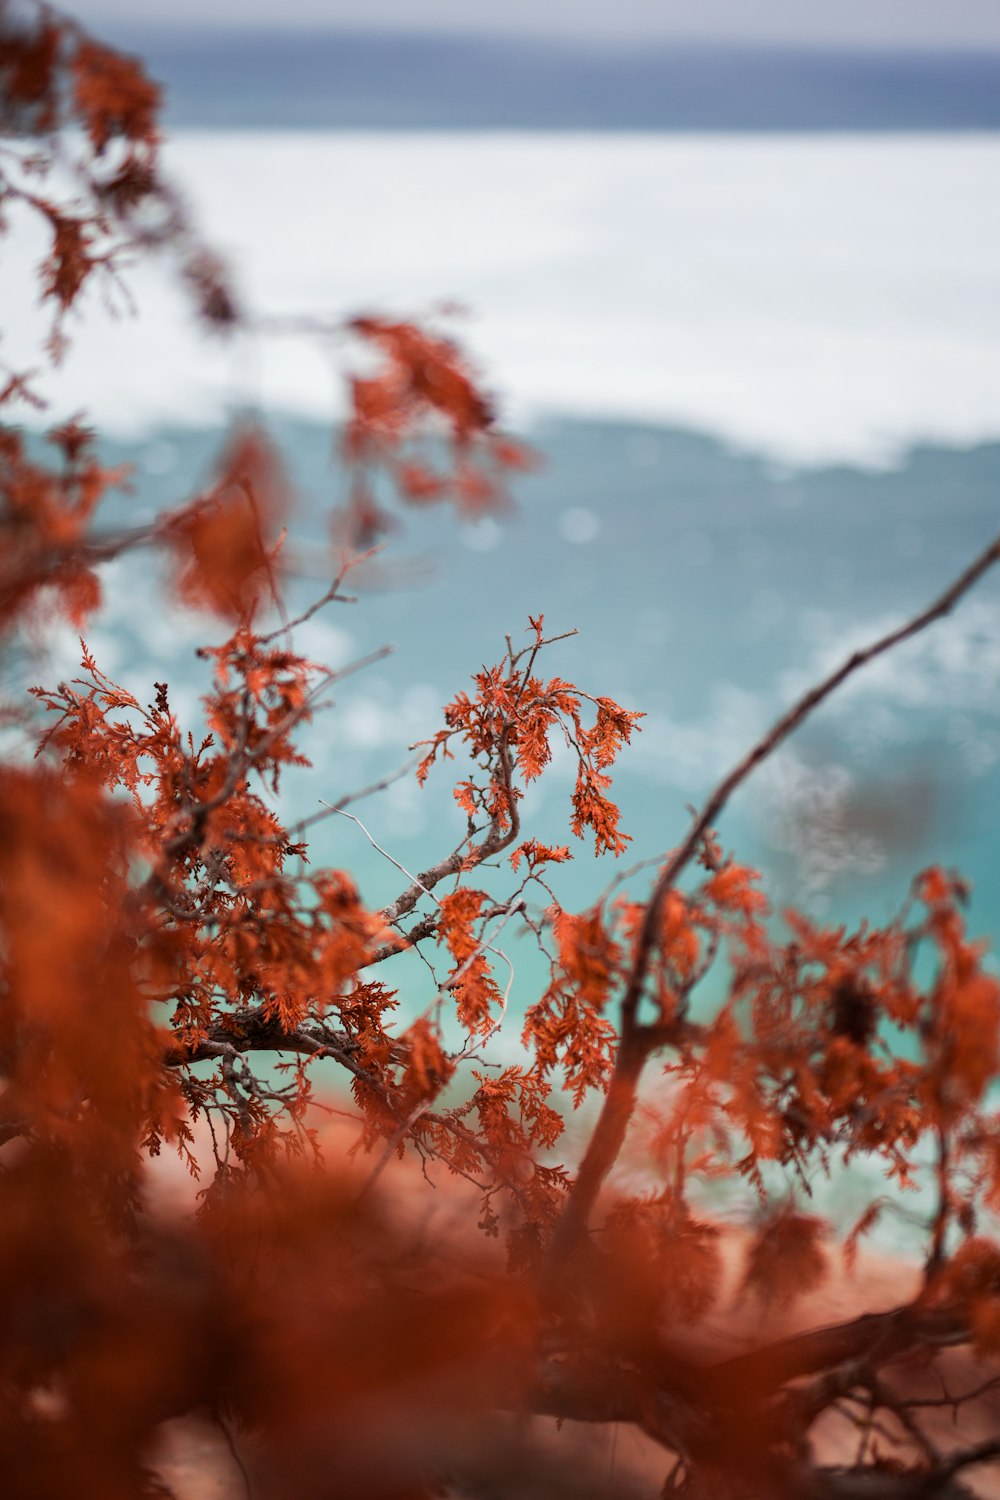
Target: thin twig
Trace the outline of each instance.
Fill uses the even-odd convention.
[[[419,887],[420,891],[440,906],[440,901],[427,886],[423,884],[420,878],[414,875],[377,842],[364,823],[357,816],[345,811],[343,805],[335,805],[329,804],[320,799],[321,804],[331,812],[335,812],[355,823],[360,829],[374,849],[396,868],[415,886]],[[382,917],[387,915],[383,910]]]

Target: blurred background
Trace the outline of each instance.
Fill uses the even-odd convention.
[[[408,745],[437,728],[441,706],[541,610],[553,631],[580,631],[550,652],[549,670],[649,715],[615,779],[637,859],[675,845],[695,803],[797,693],[849,651],[926,604],[1000,527],[1000,11],[991,0],[944,6],[924,0],[850,0],[822,9],[785,1],[508,0],[503,8],[449,0],[284,0],[145,0],[89,0],[73,11],[102,38],[141,54],[166,90],[167,163],[254,312],[280,319],[378,310],[413,318],[436,314],[472,350],[511,427],[537,445],[545,464],[516,484],[511,514],[457,526],[451,514],[409,514],[356,608],[329,610],[301,631],[301,649],[337,666],[389,641],[396,655],[347,682],[307,737],[315,771],[288,784],[287,808],[303,815],[405,763]],[[1000,939],[1000,581],[991,580],[929,634],[855,680],[738,797],[719,830],[724,846],[763,870],[777,905],[792,900],[824,920],[887,919],[903,902],[912,874],[930,861],[959,865],[974,884],[972,928]],[[299,530],[323,544],[330,507],[346,498],[334,442],[346,348],[299,337],[243,337],[236,348],[204,341],[166,270],[140,269],[131,282],[138,315],[87,307],[51,391],[59,414],[85,408],[111,455],[136,464],[133,517],[182,500],[204,483],[226,422],[246,410],[264,413],[283,442],[299,487]],[[218,627],[176,616],[148,595],[141,560],[120,565],[89,641],[103,668],[143,698],[167,675],[177,708],[196,725],[204,669],[193,649]],[[445,774],[420,791],[409,777],[355,811],[398,861],[419,869],[461,833]],[[401,880],[353,823],[317,829],[315,857],[359,870],[366,900],[388,899]],[[561,761],[525,806],[529,830],[559,843],[568,837],[570,767]],[[583,846],[556,886],[567,906],[592,900],[615,872]],[[10,309],[9,359],[30,348],[41,328],[29,299]],[[49,639],[33,675],[51,682],[73,670],[75,640]],[[10,286],[39,248],[23,240],[8,249]],[[534,961],[526,954],[516,994],[531,994]]]

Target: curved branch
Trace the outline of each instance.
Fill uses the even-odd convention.
[[[980,578],[1000,560],[1000,536],[996,537],[932,604],[907,622],[855,652],[786,711],[714,789],[696,817],[685,839],[669,858],[650,897],[640,932],[634,961],[622,1003],[621,1042],[609,1090],[553,1240],[552,1260],[562,1260],[585,1230],[601,1187],[619,1153],[635,1106],[639,1080],[650,1046],[636,1017],[652,955],[657,944],[663,906],[678,877],[696,855],[708,830],[713,827],[735,791],[809,716],[855,672],[947,615]]]
[[[351,1053],[351,1039],[344,1033],[334,1033],[318,1023],[307,1019],[294,1028],[285,1028],[264,1014],[264,1007],[246,1007],[227,1016],[207,1029],[197,1041],[187,1044],[174,1037],[164,1052],[164,1065],[172,1068],[185,1066],[237,1052],[271,1051],[313,1055],[324,1052],[342,1062]]]
[[[763,1399],[789,1382],[863,1359],[873,1368],[922,1344],[958,1335],[968,1337],[968,1323],[957,1318],[954,1309],[928,1308],[915,1304],[907,1304],[885,1312],[864,1314],[848,1322],[796,1334],[726,1359],[706,1370],[706,1385],[714,1401],[726,1402],[742,1391],[753,1390]]]

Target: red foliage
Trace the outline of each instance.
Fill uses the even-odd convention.
[[[139,62],[87,39],[79,45],[72,60],[73,94],[76,113],[85,127],[95,153],[101,156],[113,138],[120,137],[134,144],[155,145],[158,139],[157,118],[161,100],[161,89],[146,77]]]
[[[351,413],[342,438],[343,452],[358,472],[349,509],[340,530],[354,545],[370,545],[388,522],[374,499],[370,477],[381,467],[387,470],[404,500],[417,505],[451,499],[461,514],[472,518],[507,508],[506,473],[531,467],[535,458],[528,448],[495,430],[494,405],[478,388],[460,349],[450,340],[408,323],[368,316],[351,319],[348,329],[383,357],[377,374],[350,380]],[[420,440],[436,433],[443,441],[445,463],[428,454]]]
[[[289,509],[289,490],[278,454],[264,430],[248,426],[234,433],[218,463],[218,476],[209,493],[166,522],[164,533],[177,557],[176,591],[187,604],[201,605],[237,621],[250,621],[264,590],[278,597],[277,551],[281,541],[280,530]]]
[[[901,916],[877,928],[825,929],[794,910],[774,922],[756,872],[725,856],[712,828],[730,793],[846,674],[899,637],[886,638],[804,698],[717,789],[680,847],[613,883],[582,912],[564,910],[549,882],[571,851],[523,833],[522,796],[564,745],[574,766],[568,832],[615,857],[627,848],[609,774],[642,715],[539,669],[560,638],[544,636],[542,617],[444,708],[444,725],[423,742],[416,780],[462,756],[455,798],[467,821],[459,842],[374,912],[347,871],[307,868],[307,821],[290,825],[275,800],[285,768],[306,766],[298,734],[336,673],[296,653],[279,564],[291,495],[278,452],[262,427],[243,425],[228,439],[209,489],[148,527],[101,528],[100,502],[127,477],[100,464],[87,429],[73,421],[49,433],[47,464],[12,426],[0,429],[0,624],[9,636],[49,615],[81,623],[100,606],[100,565],[142,545],[168,557],[174,601],[222,615],[232,634],[199,654],[210,667],[203,737],[183,726],[163,682],[148,703],[111,680],[84,645],[80,677],[34,693],[46,720],[34,763],[0,762],[0,1273],[8,1290],[0,1317],[0,1432],[7,1495],[160,1495],[148,1467],[164,1421],[199,1409],[257,1443],[259,1495],[307,1496],[594,1492],[572,1445],[542,1453],[502,1412],[638,1425],[672,1470],[666,1491],[699,1496],[960,1496],[959,1472],[998,1457],[995,1440],[936,1449],[919,1424],[930,1404],[898,1369],[963,1342],[984,1358],[1000,1352],[1000,1249],[989,1214],[1000,1204],[1000,1122],[986,1104],[1000,1066],[1000,989],[964,926],[962,881],[936,868],[920,873]],[[0,5],[3,112],[38,149],[42,176],[60,160],[66,123],[83,129],[79,207],[2,178],[10,205],[42,215],[52,233],[41,285],[63,315],[128,241],[172,248],[204,316],[225,328],[241,316],[214,257],[197,242],[158,173],[157,91],[138,66],[45,11],[32,26]],[[405,502],[450,499],[464,516],[501,506],[504,477],[529,459],[500,433],[465,356],[449,341],[411,324],[366,316],[348,325],[382,360],[375,374],[353,380],[344,448],[355,475],[343,536],[382,529],[374,471],[394,478]],[[772,1312],[821,1287],[834,1230],[801,1204],[832,1159],[864,1155],[904,1188],[913,1181],[931,1147],[935,1194],[922,1295],[893,1312],[719,1353],[725,1237],[694,1210],[708,1183],[741,1182],[757,1216],[741,1284]],[[525,1008],[521,1041],[496,1043],[510,1001],[512,935],[536,943],[549,978]],[[174,1153],[199,1182],[197,1216],[171,1215],[151,1199],[151,1159]],[[821,1419],[839,1414],[862,1432],[852,1463],[831,1468],[809,1446]],[[485,1233],[475,1238],[408,1205],[425,1180]],[[945,612],[1000,553],[997,543],[907,633]],[[637,1116],[649,1125],[649,1171],[623,1171]],[[399,995],[378,976],[404,952],[424,961]],[[393,1197],[378,1181],[394,1157],[420,1165]],[[324,1112],[351,1106],[349,1137],[323,1141]],[[849,1255],[885,1206],[876,1196],[843,1242]],[[135,209],[152,197],[163,211],[157,234],[140,232]],[[11,375],[0,405],[31,395],[26,376]],[[336,598],[353,557],[307,615]],[[873,1429],[890,1428],[891,1453],[871,1445]]]

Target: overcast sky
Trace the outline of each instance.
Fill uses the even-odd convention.
[[[182,23],[299,25],[516,34],[586,40],[616,39],[622,42],[678,38],[769,43],[927,47],[1000,47],[1000,0],[819,0],[639,0],[480,0],[296,0],[142,0],[67,0],[67,8],[86,24],[169,20]]]

